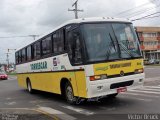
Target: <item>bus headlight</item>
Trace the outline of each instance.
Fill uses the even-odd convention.
[[[103,79],[107,79],[107,75],[103,74],[105,75],[100,75],[90,76],[90,81],[99,80]]]
[[[137,69],[135,70],[135,74],[142,73],[144,72],[144,69],[142,67],[141,69]]]

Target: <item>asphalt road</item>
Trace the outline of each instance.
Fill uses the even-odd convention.
[[[104,119],[113,120],[120,120],[139,119],[143,119],[147,120],[154,119],[160,119],[160,67],[145,67],[146,78],[144,88],[120,94],[115,99],[111,99],[105,98],[103,100],[99,101],[93,99],[89,101],[83,103],[79,105],[74,106],[67,104],[65,100],[61,96],[49,93],[37,91],[33,94],[29,94],[25,89],[19,87],[16,80],[15,76],[10,76],[8,80],[0,81],[0,120],[6,120],[6,118],[12,118],[12,120],[21,120],[19,119],[26,120],[30,119],[33,120],[48,120],[52,119],[71,120],[79,119],[86,120],[106,120]]]

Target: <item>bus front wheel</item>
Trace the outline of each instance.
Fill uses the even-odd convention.
[[[29,93],[33,93],[32,85],[31,84],[30,80],[27,80],[27,89]]]
[[[76,104],[78,99],[78,98],[74,96],[73,89],[70,83],[68,83],[70,82],[66,83],[65,90],[65,95],[66,99],[69,104]]]

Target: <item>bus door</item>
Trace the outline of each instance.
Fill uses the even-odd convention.
[[[75,78],[76,79],[72,80],[72,85],[74,93],[77,91],[77,96],[84,97],[86,97],[86,82],[84,68],[82,54],[82,47],[83,49],[82,44],[80,38],[79,27],[76,25],[72,25],[74,26],[67,26],[66,28],[66,32],[65,32],[67,48],[69,58],[74,70],[74,74]]]

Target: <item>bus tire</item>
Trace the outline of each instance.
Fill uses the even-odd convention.
[[[73,89],[70,83],[71,82],[67,82],[65,86],[65,97],[68,103],[71,104],[76,104],[78,99],[78,98],[74,96]]]
[[[31,84],[30,80],[27,80],[27,89],[29,93],[33,93],[32,85]]]
[[[115,98],[118,94],[119,93],[116,93],[112,94],[106,96],[109,98]]]

